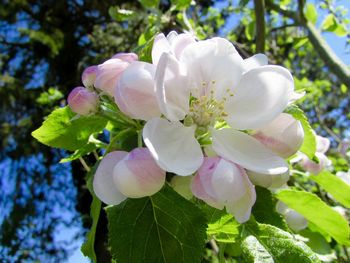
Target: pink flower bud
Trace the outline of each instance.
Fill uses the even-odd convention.
[[[96,78],[97,66],[93,65],[94,66],[90,66],[85,69],[82,74],[82,81],[83,85],[87,88],[91,88],[95,85],[94,84]]]
[[[155,66],[148,63],[136,61],[129,66],[120,77],[115,94],[115,101],[121,111],[132,118],[146,120],[156,117],[161,115],[154,90],[154,82]]]
[[[97,88],[104,91],[108,94],[113,97],[114,95],[117,83],[120,76],[129,65],[129,63],[117,58],[112,58],[99,65],[98,66],[96,74],[96,79],[94,84],[96,88]]]
[[[225,160],[219,157],[206,157],[202,165],[193,179],[191,188],[194,195],[208,204],[216,208],[221,209],[225,207],[228,212],[234,215],[237,221],[241,223],[245,222],[249,219],[252,207],[256,199],[256,195],[254,187],[250,181],[244,169],[233,163]]]
[[[296,153],[302,144],[304,136],[304,132],[300,122],[296,120],[290,115],[282,112],[279,116],[266,126],[259,129],[256,132],[253,136],[254,137],[278,155],[284,158],[287,158]]]
[[[95,92],[91,92],[85,88],[83,87],[75,87],[70,93],[67,100],[68,104],[72,111],[78,114],[83,115],[88,115],[97,111],[98,107],[99,100],[98,96]]]
[[[131,198],[138,198],[152,195],[159,191],[163,186],[165,182],[165,171],[158,167],[151,154],[147,148],[136,148],[128,154],[125,158],[118,162],[113,171],[113,176],[114,182],[118,190],[124,195]]]
[[[293,230],[297,232],[301,230],[306,228],[308,224],[308,222],[305,217],[300,214],[294,210],[290,208],[284,203],[280,201],[278,201],[276,205],[276,208],[277,212],[284,216],[288,226]]]
[[[120,52],[122,53],[118,53],[112,56],[112,58],[114,58],[122,60],[126,62],[132,63],[130,62],[137,61],[138,59],[138,55],[134,53],[124,53]]]
[[[315,154],[319,161],[319,163],[317,163],[309,159],[308,157],[304,156],[301,162],[302,167],[307,171],[311,173],[316,175],[320,173],[324,168],[331,165],[331,162],[323,153],[317,152]]]
[[[326,153],[328,150],[330,146],[330,140],[328,138],[317,135],[316,138],[316,143],[317,147],[316,151],[320,153]]]

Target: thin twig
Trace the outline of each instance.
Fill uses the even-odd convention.
[[[91,168],[86,164],[85,160],[81,157],[79,157],[79,160],[86,171],[89,172],[91,171]]]
[[[213,250],[218,256],[219,253],[219,247],[217,245],[215,240],[213,239],[212,238],[209,242],[209,243]]]
[[[93,152],[93,154],[94,156],[97,161],[99,160],[99,156],[96,151],[95,149]]]

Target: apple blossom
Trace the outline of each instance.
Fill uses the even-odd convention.
[[[256,130],[252,136],[269,148],[275,153],[283,158],[287,158],[291,156],[296,153],[302,144],[304,136],[304,132],[302,127],[300,121],[295,120],[291,115],[285,113],[281,113],[278,117],[268,124]]]
[[[94,86],[99,89],[105,92],[112,97],[114,96],[115,91],[118,80],[120,76],[123,72],[129,65],[130,63],[117,58],[112,58],[97,66],[96,78],[95,81]]]
[[[82,74],[82,81],[83,85],[87,88],[93,88],[95,82],[97,69],[98,67],[95,65],[91,66],[90,66],[85,69]]]
[[[165,172],[158,167],[154,161],[147,148],[137,148],[129,153],[124,151],[115,151],[107,154],[101,161],[95,173],[93,181],[93,188],[96,195],[102,201],[107,204],[115,205],[120,203],[127,198],[138,198],[152,195],[159,191],[163,186],[165,182]]]
[[[199,169],[192,181],[192,193],[198,198],[203,200],[210,205],[219,209],[223,209],[225,207],[228,212],[234,215],[237,221],[241,223],[245,222],[249,219],[252,207],[256,199],[256,195],[254,187],[250,181],[244,169],[233,163],[219,157],[206,157],[202,165]]]
[[[131,62],[139,60],[138,59],[138,55],[134,53],[125,53],[121,52],[119,53],[118,53],[112,56],[112,59],[116,58],[117,59],[123,60],[123,61],[131,63]]]
[[[304,169],[311,173],[316,174],[320,173],[324,168],[331,165],[331,161],[327,158],[325,154],[329,148],[330,144],[330,140],[328,138],[317,135],[316,138],[316,151],[315,156],[318,158],[319,162],[317,163],[311,160],[305,155],[301,155],[301,164]]]
[[[97,94],[83,87],[75,87],[70,93],[67,100],[68,104],[72,111],[78,114],[83,115],[88,115],[97,111],[98,107],[99,99]]]
[[[159,191],[163,186],[165,182],[165,171],[158,167],[147,148],[137,148],[132,150],[128,155],[117,163],[113,170],[113,176],[114,182],[117,188],[120,192],[126,196],[133,198],[137,198],[152,195]]]
[[[163,52],[157,66],[155,77],[155,90],[160,110],[165,118],[156,117],[147,122],[143,131],[143,136],[145,143],[160,167],[167,171],[183,176],[192,174],[200,167],[203,161],[203,156],[200,144],[197,139],[204,136],[208,136],[212,142],[213,150],[220,156],[246,169],[263,174],[285,174],[288,169],[287,163],[280,157],[275,154],[253,137],[239,130],[248,130],[260,128],[274,120],[285,108],[294,89],[292,76],[287,70],[279,66],[263,65],[267,60],[253,58],[259,62],[255,64],[242,59],[232,44],[223,38],[214,38],[208,40],[195,42],[186,46],[178,59],[170,52]],[[217,129],[217,124],[226,123],[231,128]],[[188,123],[193,123],[193,125],[184,126]]]
[[[276,205],[276,209],[278,213],[282,214],[284,216],[288,226],[293,230],[297,232],[302,230],[306,228],[308,224],[308,222],[305,217],[304,217],[300,214],[294,210],[290,208],[284,203],[280,201],[278,201]]]
[[[121,111],[128,116],[137,119],[148,120],[154,117],[157,117],[161,115],[154,92],[154,82],[155,66],[148,63],[136,61],[127,68],[120,77],[114,95],[116,103]]]
[[[190,44],[195,42],[196,41],[193,35],[192,35],[188,33],[177,34],[175,31],[171,31],[166,37],[163,33],[158,34],[154,39],[154,41],[152,51],[152,61],[154,65],[157,65],[162,54],[163,53],[171,53],[178,59],[179,59],[184,49]]]

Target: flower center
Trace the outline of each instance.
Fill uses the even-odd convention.
[[[214,97],[215,89],[210,89],[209,93],[209,97],[208,95],[199,96],[198,98],[192,97],[190,104],[189,115],[192,119],[194,123],[201,127],[214,126],[216,122],[220,121],[224,121],[224,118],[228,115],[225,111],[225,104],[227,99],[226,96],[233,96],[229,89],[226,90],[226,94],[223,98],[219,100]]]

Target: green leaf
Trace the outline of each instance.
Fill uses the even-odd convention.
[[[323,231],[327,233],[335,239],[339,243],[346,245],[350,245],[350,230],[347,222],[339,213],[335,211],[314,194],[308,192],[286,189],[288,190],[282,190],[277,193],[276,197],[283,202],[289,207],[293,209],[304,216],[307,220],[311,222]]]
[[[179,195],[167,185],[162,190],[153,196],[137,199],[128,199],[116,206],[106,208],[109,224],[109,244],[111,248],[111,253],[117,262],[150,262],[183,263],[200,262],[204,249],[206,237],[206,218],[204,213],[196,206]]]
[[[243,225],[242,236],[243,234],[242,247],[243,257],[246,262],[254,262],[295,263],[295,262],[302,263],[311,263],[320,262],[318,259],[316,254],[304,243],[294,238],[291,234],[271,225],[257,223],[251,220]]]
[[[342,23],[339,23],[337,18],[332,14],[329,14],[324,20],[321,27],[322,29],[322,30],[335,33],[338,36],[342,37],[347,35],[348,33],[346,26]]]
[[[54,88],[50,87],[47,91],[42,92],[38,98],[36,100],[37,103],[43,105],[45,105],[56,102],[56,101],[61,99],[62,97],[63,99],[63,94],[58,90]]]
[[[189,7],[192,1],[193,0],[171,0],[171,3],[175,6],[177,10],[180,10],[185,9]]]
[[[265,188],[259,187],[260,186],[255,186],[255,188],[257,196],[256,201],[252,209],[252,213],[257,221],[260,223],[263,223],[273,225],[282,229],[287,230],[288,228],[283,218],[276,210],[276,201],[274,197],[272,195],[270,191]]]
[[[110,7],[108,11],[111,18],[119,22],[127,21],[128,20],[133,18],[137,16],[137,14],[132,10],[121,9],[117,6],[112,6],[114,7]]]
[[[71,162],[72,161],[78,159],[83,156],[99,148],[94,144],[92,143],[89,143],[87,144],[81,148],[77,150],[72,154],[66,157],[61,159],[60,162],[61,163]]]
[[[291,105],[286,108],[285,112],[293,116],[295,119],[300,121],[304,131],[304,140],[302,145],[300,149],[300,151],[307,155],[310,160],[314,158],[316,150],[316,139],[315,134],[312,129],[305,114],[304,113],[298,106],[294,105]]]
[[[146,8],[157,8],[159,4],[159,0],[139,0],[140,3]]]
[[[314,4],[310,3],[309,2],[306,6],[305,16],[307,19],[308,20],[314,24],[316,24],[317,20],[317,11]]]
[[[350,186],[338,177],[334,175],[327,171],[325,171],[315,176],[310,176],[310,180],[311,179],[316,182],[324,189],[333,196],[335,200],[336,200],[345,206],[349,208],[350,208]]]
[[[209,216],[209,212],[208,214],[209,208],[207,212],[208,223],[207,232],[208,238],[213,238],[219,242],[228,243],[234,243],[237,237],[238,237],[240,224],[234,219],[232,215],[228,214],[224,211],[209,207],[211,212]]]
[[[86,144],[91,134],[101,131],[106,125],[107,121],[101,117],[95,116],[81,116],[78,118],[72,119],[77,116],[72,112],[68,106],[57,109],[52,112],[43,123],[41,127],[32,132],[32,136],[42,143],[49,146],[73,151],[82,147]]]
[[[101,207],[101,202],[96,196],[93,191],[92,183],[93,177],[93,175],[96,169],[98,164],[96,164],[94,168],[87,174],[87,186],[93,198],[90,209],[90,216],[92,220],[92,225],[88,233],[87,234],[85,242],[82,244],[81,249],[82,253],[86,256],[90,258],[93,262],[97,262],[95,251],[94,252],[95,237],[97,225],[99,218]]]

